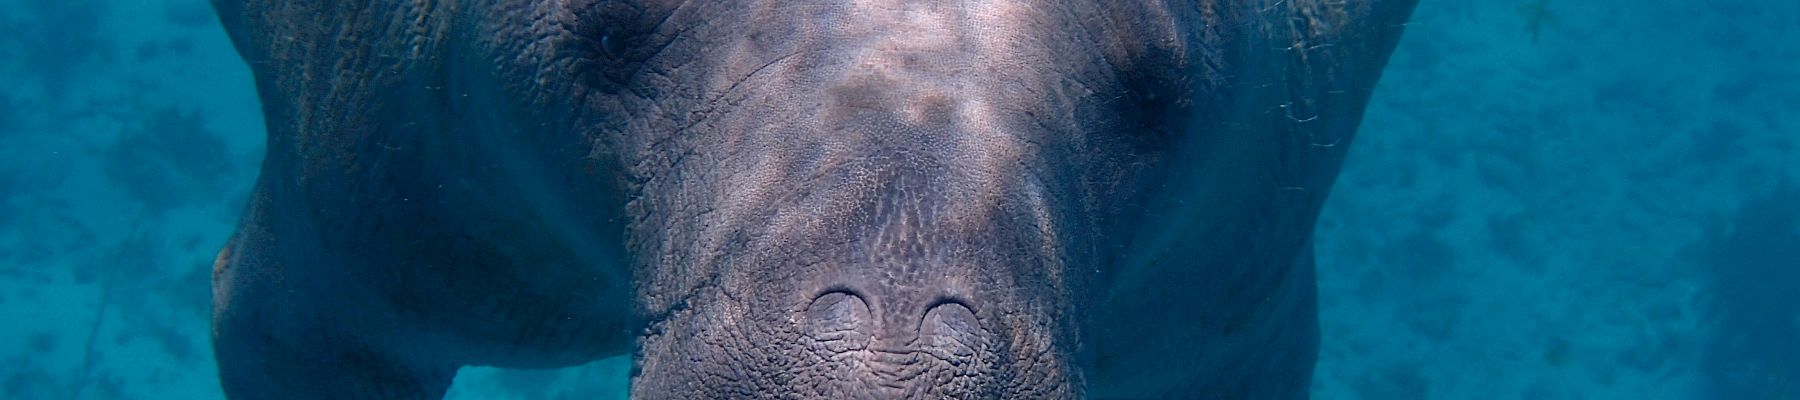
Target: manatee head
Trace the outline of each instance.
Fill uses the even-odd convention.
[[[571,18],[591,70],[573,69],[588,90],[631,94],[604,106],[598,153],[616,158],[622,169],[638,314],[646,327],[638,343],[633,393],[645,398],[797,395],[817,398],[1070,397],[1082,391],[1077,359],[1084,285],[1098,267],[1109,232],[1122,227],[1162,156],[1170,112],[1187,89],[1177,75],[1188,66],[1171,16],[1145,6],[1086,3],[856,1],[809,5],[792,2],[685,3],[619,11],[598,5]],[[605,76],[594,69],[628,69]]]

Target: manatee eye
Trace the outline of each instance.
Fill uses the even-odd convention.
[[[823,294],[815,298],[805,312],[804,319],[805,332],[827,350],[834,353],[839,353],[866,348],[872,336],[873,320],[870,310],[860,296],[845,291],[831,291]]]
[[[637,53],[637,48],[654,27],[653,23],[660,19],[645,16],[649,11],[623,2],[594,0],[573,0],[562,6],[569,10],[569,18],[559,21],[569,33],[555,44],[554,55],[575,61],[572,67],[579,82],[587,87],[609,93],[622,90],[642,55]]]
[[[618,42],[613,40],[613,35],[607,34],[601,34],[600,39],[600,49],[604,55],[610,58],[616,58],[621,56],[623,51],[620,47]]]
[[[1186,133],[1189,120],[1195,115],[1191,109],[1192,84],[1182,71],[1146,71],[1128,76],[1123,83],[1124,89],[1112,102],[1111,110],[1118,119],[1118,126],[1122,132],[1121,139],[1138,151],[1148,153],[1161,152],[1175,145]]]

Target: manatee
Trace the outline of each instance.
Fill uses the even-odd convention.
[[[232,398],[441,398],[460,367],[553,368],[631,354],[631,397],[649,399],[798,398],[1306,398],[1319,338],[1310,234],[1371,93],[1414,0],[966,1],[366,0],[213,0],[236,49],[253,69],[267,126],[267,155],[241,223],[214,263],[212,333],[223,389]]]

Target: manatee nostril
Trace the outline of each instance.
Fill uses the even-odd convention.
[[[982,328],[978,319],[972,309],[962,302],[954,300],[944,300],[929,308],[923,318],[919,327],[919,338],[922,349],[943,360],[959,366],[971,361],[977,350],[986,346]]]
[[[808,334],[830,352],[839,353],[867,348],[870,338],[872,316],[869,308],[860,296],[845,291],[831,291],[815,297],[805,312],[804,321]]]
[[[959,301],[947,300],[939,302],[928,309],[920,329],[921,333],[949,333],[953,332],[974,334],[980,331],[979,322],[971,308]]]

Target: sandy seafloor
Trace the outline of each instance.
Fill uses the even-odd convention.
[[[1427,0],[1422,3],[1377,93],[1317,232],[1323,340],[1313,391],[1321,399],[1800,399],[1800,2],[1789,0],[1648,1],[1502,0]],[[263,128],[248,72],[202,0],[0,0],[0,175],[0,399],[219,398],[208,338],[209,265],[239,213],[259,165]],[[629,361],[616,358],[562,371],[463,370],[450,397],[467,399],[621,398]]]

